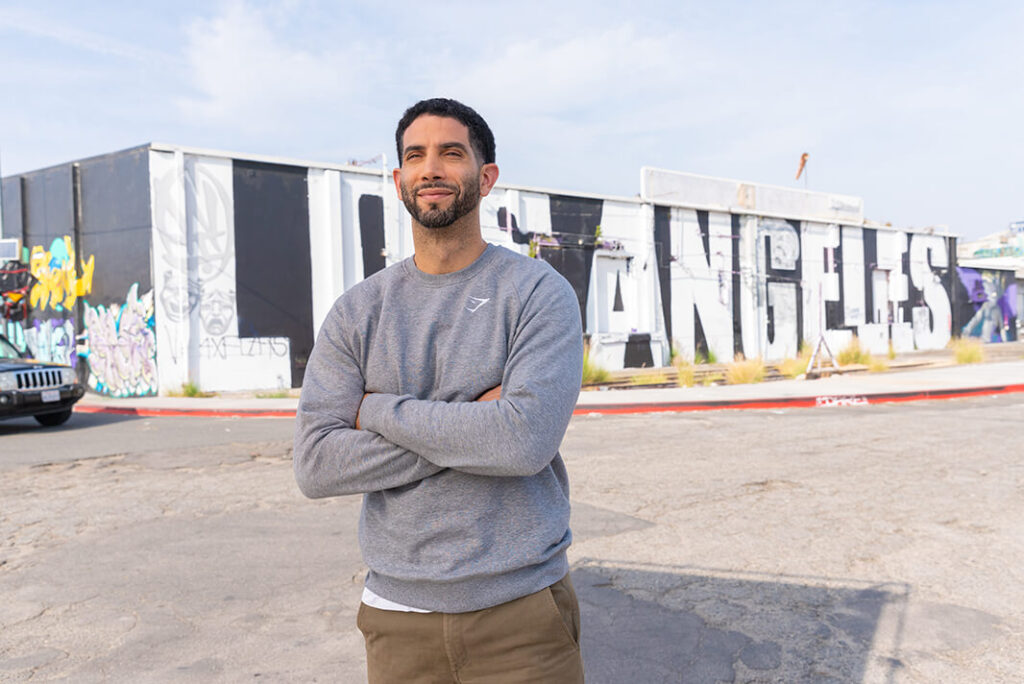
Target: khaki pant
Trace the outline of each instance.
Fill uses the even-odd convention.
[[[465,613],[415,613],[380,610],[361,603],[356,622],[366,641],[369,684],[583,684],[583,666],[579,646],[580,623],[578,603],[570,580],[567,574],[562,580],[539,592],[487,609]]]

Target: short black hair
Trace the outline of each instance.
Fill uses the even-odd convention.
[[[447,98],[432,98],[419,101],[406,110],[399,122],[396,131],[396,145],[398,154],[399,166],[402,166],[404,132],[420,115],[432,115],[441,117],[454,118],[467,127],[470,144],[483,163],[495,163],[495,142],[493,134],[487,123],[475,110],[460,102]]]

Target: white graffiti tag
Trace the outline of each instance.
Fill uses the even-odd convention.
[[[153,325],[153,292],[148,292],[140,298],[137,294],[138,285],[134,284],[128,291],[125,303],[120,307],[91,306],[87,304],[85,308],[85,337],[87,348],[85,355],[89,364],[89,385],[96,391],[118,397],[148,395],[157,393],[156,349]]]
[[[818,396],[815,403],[816,407],[860,406],[865,406],[869,404],[868,398],[861,396]]]

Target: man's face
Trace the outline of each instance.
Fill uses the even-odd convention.
[[[468,129],[456,119],[423,114],[411,123],[403,134],[403,155],[400,168],[394,171],[394,178],[404,204],[415,221],[424,227],[432,229],[447,227],[476,209],[482,196],[488,194],[497,176],[497,167],[493,164],[481,165],[470,144]]]

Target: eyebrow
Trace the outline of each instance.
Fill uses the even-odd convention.
[[[440,147],[443,150],[454,149],[458,149],[469,154],[469,148],[463,143],[456,141],[441,143]],[[416,151],[424,151],[427,147],[423,145],[408,145],[403,151],[403,157],[407,155],[409,152]]]

